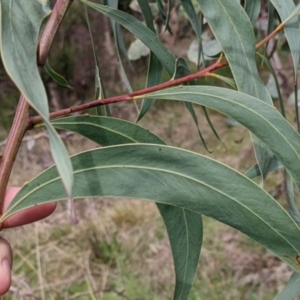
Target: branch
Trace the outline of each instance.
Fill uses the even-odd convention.
[[[134,97],[153,92],[174,86],[189,82],[198,78],[205,76],[211,72],[227,65],[227,62],[220,62],[218,61],[212,65],[202,70],[192,74],[177,79],[173,79],[163,83],[143,89],[130,93],[112,97],[104,99],[97,100],[87,103],[82,104],[69,108],[50,113],[50,117],[51,119],[63,116],[72,113],[80,111],[99,106],[120,102],[133,100],[133,96]],[[35,124],[42,122],[42,118],[39,116],[34,116],[29,119],[28,124],[28,129],[32,129]]]
[[[133,97],[149,93],[167,88],[173,86],[179,85],[199,78],[207,75],[212,72],[221,68],[229,64],[226,62],[222,62],[221,63],[219,59],[217,62],[210,66],[202,70],[184,77],[173,79],[169,81],[131,93],[121,95],[104,99],[92,101],[91,102],[82,104],[69,108],[50,113],[50,117],[51,119],[60,117],[76,112],[99,106],[120,102],[128,101],[133,100]],[[282,23],[272,32],[256,45],[256,49],[257,49],[266,44],[270,40],[279,32],[284,29],[284,23]],[[39,116],[34,116],[29,119],[27,125],[27,129],[31,129],[38,123],[42,122],[42,118]]]
[[[13,165],[24,135],[27,129],[29,114],[29,105],[23,95],[21,94],[11,129],[8,136],[6,145],[3,152],[0,163],[0,206],[2,211],[2,207],[6,189]],[[74,0],[57,0],[43,33],[40,39],[38,47],[38,64],[41,72],[46,60],[55,35],[66,13],[68,8],[73,1]]]

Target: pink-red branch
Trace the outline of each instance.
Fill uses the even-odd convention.
[[[109,98],[92,101],[88,103],[83,104],[68,108],[54,112],[50,114],[50,119],[55,118],[70,114],[76,112],[103,105],[112,104],[112,103],[128,101],[133,100],[134,97],[143,95],[160,90],[166,89],[166,88],[183,84],[207,75],[208,74],[227,65],[227,62],[217,62],[202,70],[192,74],[177,79],[173,79],[169,81],[150,87],[130,93],[118,96],[111,97]],[[36,124],[42,122],[42,118],[39,116],[34,116],[29,119],[28,125],[28,129],[30,129]]]

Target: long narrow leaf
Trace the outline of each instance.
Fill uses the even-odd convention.
[[[148,28],[141,22],[132,16],[124,12],[102,5],[84,0],[79,0],[83,3],[104,14],[109,17],[123,26],[133,34],[147,46],[160,60],[163,64],[170,76],[172,76],[174,72],[175,66],[175,58],[173,54],[166,48],[158,37],[153,31]]]
[[[262,60],[266,65],[270,71],[275,81],[276,88],[278,95],[280,106],[281,112],[284,118],[285,117],[286,117],[282,95],[280,87],[276,73],[272,65],[266,57],[258,52],[257,53],[257,54]]]
[[[123,35],[120,26],[114,19],[110,19],[111,26],[113,31],[114,39],[115,41],[117,54],[119,62],[121,76],[121,80],[122,80],[128,92],[132,92],[132,88],[128,77],[125,69],[123,61],[122,56],[124,57],[127,63],[131,65],[130,61],[127,54],[126,48],[124,42]],[[107,7],[117,10],[119,1],[117,0],[105,0],[104,3]],[[135,106],[138,112],[139,112],[139,110],[135,102]]]
[[[135,97],[136,100],[140,97],[155,97],[161,99],[186,101],[205,106],[218,111],[234,119],[245,126],[263,142],[277,157],[287,169],[292,176],[297,186],[300,187],[300,154],[298,150],[300,147],[300,135],[294,129],[281,115],[276,108],[258,99],[243,93],[223,88],[204,86],[187,86],[167,89],[157,92]]]
[[[184,59],[180,58],[176,59],[176,64],[175,73],[173,74],[173,78],[179,78],[190,74],[191,73]],[[188,110],[192,118],[197,127],[199,137],[207,151],[210,152],[205,141],[205,140],[199,127],[198,119],[193,107],[191,103],[185,102],[184,101],[185,106]],[[203,106],[201,107],[204,113],[206,119],[208,123],[214,134],[219,141],[221,141],[221,140],[212,122],[211,121],[207,111],[205,107]],[[196,84],[196,82],[191,80],[190,84],[192,85]]]
[[[191,0],[181,0],[181,4],[184,10],[188,17],[189,21],[191,24],[196,34],[198,40],[202,39],[201,38],[201,33],[199,23],[195,9],[193,4]]]
[[[157,205],[167,229],[172,249],[176,276],[176,284],[174,298],[182,300],[187,298],[194,279],[202,243],[202,218],[197,214],[183,209],[168,205],[158,203]],[[52,123],[56,128],[72,131],[80,134],[103,146],[106,146],[129,143],[142,143],[165,144],[162,140],[152,133],[141,127],[126,121],[118,119],[104,117],[90,116],[77,116],[75,117],[70,117],[53,120]],[[182,233],[179,236],[178,232]]]
[[[52,123],[55,128],[75,132],[103,146],[108,146],[131,143],[145,143],[160,144],[165,145],[164,141],[154,134],[145,129],[144,128],[130,122],[120,119],[108,117],[103,117],[90,115],[88,116],[78,116],[61,118],[52,120]]]
[[[257,20],[261,9],[261,0],[248,0],[246,1],[245,10],[246,12],[249,17],[251,22],[254,27],[255,25]]]
[[[94,99],[102,99],[106,97],[106,95],[103,82],[102,83],[102,78],[100,74],[100,66],[96,52],[93,35],[92,33],[88,12],[86,6],[85,7],[85,12],[86,20],[89,32],[94,59],[95,63],[95,94]],[[111,116],[110,111],[108,106],[107,105],[105,106],[97,107],[96,110],[97,115],[105,115]]]
[[[293,0],[284,0],[286,1],[278,0],[270,0],[278,13],[282,22],[288,19],[290,20],[285,24],[284,29],[287,40],[291,53],[293,61],[294,71],[294,80],[296,83],[297,76],[297,72],[299,63],[300,47],[299,48],[300,43],[299,26],[299,21],[297,16],[294,17],[290,19],[290,14],[295,10],[295,5]]]
[[[272,100],[258,73],[255,57],[255,39],[252,25],[246,13],[243,9],[239,2],[230,0],[212,0],[208,1],[204,0],[198,0],[201,10],[209,24],[212,31],[222,47],[233,74],[238,90],[258,98],[272,105]],[[254,136],[252,136],[256,156],[258,164],[261,169],[263,180],[267,175],[270,164],[273,156],[269,149]]]
[[[149,63],[147,80],[146,87],[153,86],[160,83],[162,80],[163,67],[161,62],[160,61],[152,51],[151,50],[150,56]],[[148,28],[155,33],[156,33],[155,28],[153,22],[153,17],[151,9],[149,4],[148,1],[138,0],[141,10]],[[141,106],[139,115],[137,119],[137,122],[143,118],[144,116],[154,104],[155,103],[155,99],[147,99],[142,101],[142,106]]]
[[[49,121],[49,116],[47,96],[43,83],[40,76],[36,61],[36,50],[39,38],[41,24],[51,11],[44,1],[28,1],[30,2],[9,0],[0,2],[0,11],[1,15],[0,32],[1,35],[0,42],[2,61],[6,71],[21,92],[33,108],[42,116],[49,134],[49,139],[53,157],[55,161],[65,187],[67,194],[71,197],[73,181],[72,166],[66,150],[62,141]]]
[[[291,276],[287,285],[279,295],[278,294],[274,300],[295,300],[296,297],[300,295],[300,275],[298,272],[294,272]]]
[[[44,67],[46,72],[47,72],[50,77],[57,83],[62,86],[73,89],[72,88],[64,77],[53,70],[50,65],[48,61],[49,60],[47,60]]]
[[[289,211],[291,216],[295,221],[296,223],[300,225],[300,213],[299,208],[296,202],[295,195],[295,190],[294,183],[292,178],[288,172],[286,172],[285,175],[285,179],[287,192],[287,196],[289,205]]]
[[[268,35],[274,30],[275,26],[275,22],[274,13],[275,9],[271,1],[269,0],[268,1],[268,22],[267,35]]]
[[[163,65],[171,77],[178,72],[176,68],[177,64],[174,55],[168,50],[166,48],[157,36],[152,30],[148,28],[142,23],[135,18],[121,11],[108,7],[91,2],[84,0],[80,0],[85,4],[106,15],[114,20],[119,23],[132,33],[139,39],[153,52]],[[192,106],[188,104],[187,107],[189,112],[193,112],[192,116],[194,120],[195,113],[193,110]],[[149,106],[154,103],[148,102]]]
[[[248,177],[249,178],[254,178],[260,176],[261,176],[260,170],[258,165],[256,163],[255,165],[250,168],[250,169],[246,171],[244,175]],[[282,163],[274,156],[270,165],[269,172],[276,170],[283,167]]]
[[[195,8],[191,0],[181,0],[181,4],[184,10],[188,17],[189,21],[191,24],[196,34],[198,42],[198,60],[197,65],[199,68],[200,64],[200,60],[202,51],[202,37],[201,39],[202,31],[202,19],[201,17],[199,21],[195,10]]]
[[[99,196],[136,198],[175,206],[214,218],[231,226],[241,231],[261,244],[292,266],[295,270],[299,270],[295,259],[300,251],[300,240],[296,238],[300,233],[300,229],[281,206],[265,191],[243,175],[224,165],[206,157],[192,152],[162,145],[140,144],[129,144],[102,148],[84,152],[72,157],[75,177],[74,198],[86,198]],[[66,199],[56,170],[52,167],[24,186],[2,216],[2,221],[10,215],[25,208],[38,204]],[[177,232],[178,237],[182,232]]]

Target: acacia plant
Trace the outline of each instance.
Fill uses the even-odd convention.
[[[104,196],[141,199],[155,202],[166,226],[173,254],[176,278],[174,299],[187,299],[192,286],[202,244],[202,215],[206,215],[235,228],[255,240],[291,266],[294,272],[286,287],[276,299],[292,299],[300,294],[300,214],[294,197],[294,187],[300,187],[300,135],[286,119],[282,100],[279,111],[274,107],[271,96],[258,72],[257,64],[263,62],[271,71],[277,81],[276,73],[272,67],[272,55],[276,49],[275,41],[279,33],[290,49],[294,72],[293,79],[296,88],[300,46],[298,13],[300,9],[292,0],[251,0],[243,1],[225,0],[137,1],[134,5],[141,12],[137,18],[118,9],[118,0],[104,0],[99,3],[83,0],[78,0],[87,11],[91,9],[110,18],[118,55],[125,57],[121,26],[130,32],[150,50],[147,77],[144,90],[130,91],[130,82],[126,82],[130,93],[105,98],[105,86],[99,73],[98,54],[95,50],[96,78],[96,98],[87,103],[54,112],[49,114],[47,96],[40,74],[43,69],[54,37],[73,0],[57,0],[52,9],[45,0],[0,0],[1,31],[1,58],[6,71],[21,93],[14,119],[1,160],[0,169],[0,199],[2,200],[14,161],[24,133],[37,127],[44,126],[48,133],[52,154],[56,164],[25,184],[7,209],[3,211],[0,219],[1,223],[13,214],[32,206],[55,201]],[[160,138],[136,124],[110,117],[110,105],[117,102],[136,101],[139,110],[138,121],[142,118],[155,103],[156,99],[171,101],[183,101],[197,125],[197,117],[193,109],[193,105],[201,105],[209,122],[208,108],[215,110],[239,122],[251,132],[257,163],[245,175],[209,157],[178,148],[168,146]],[[192,73],[183,58],[175,57],[161,41],[161,27],[154,26],[154,19],[159,20],[166,30],[171,31],[169,20],[173,8],[182,9],[194,30],[198,46],[197,50],[198,70]],[[269,172],[279,167],[285,168],[289,213],[263,189],[263,182]],[[103,146],[69,157],[62,141],[54,128],[73,131],[98,143]],[[267,6],[268,17],[267,29],[260,41],[256,43],[257,22],[262,8]],[[230,88],[198,85],[198,79],[205,76],[214,76],[226,82]],[[212,38],[221,50],[216,53],[205,53],[203,34],[209,30]],[[229,65],[231,74],[230,78],[219,76],[215,71]],[[95,115],[68,115],[96,106]],[[249,178],[261,175],[261,183],[257,184]],[[170,80],[162,82],[163,72],[169,74]],[[36,116],[29,117],[30,106],[36,112]],[[218,134],[211,123],[212,132]],[[205,144],[199,128],[199,134]]]

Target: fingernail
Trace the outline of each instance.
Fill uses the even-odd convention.
[[[2,262],[2,267],[5,271],[6,273],[10,274],[11,272],[11,264],[8,259],[4,259]]]

